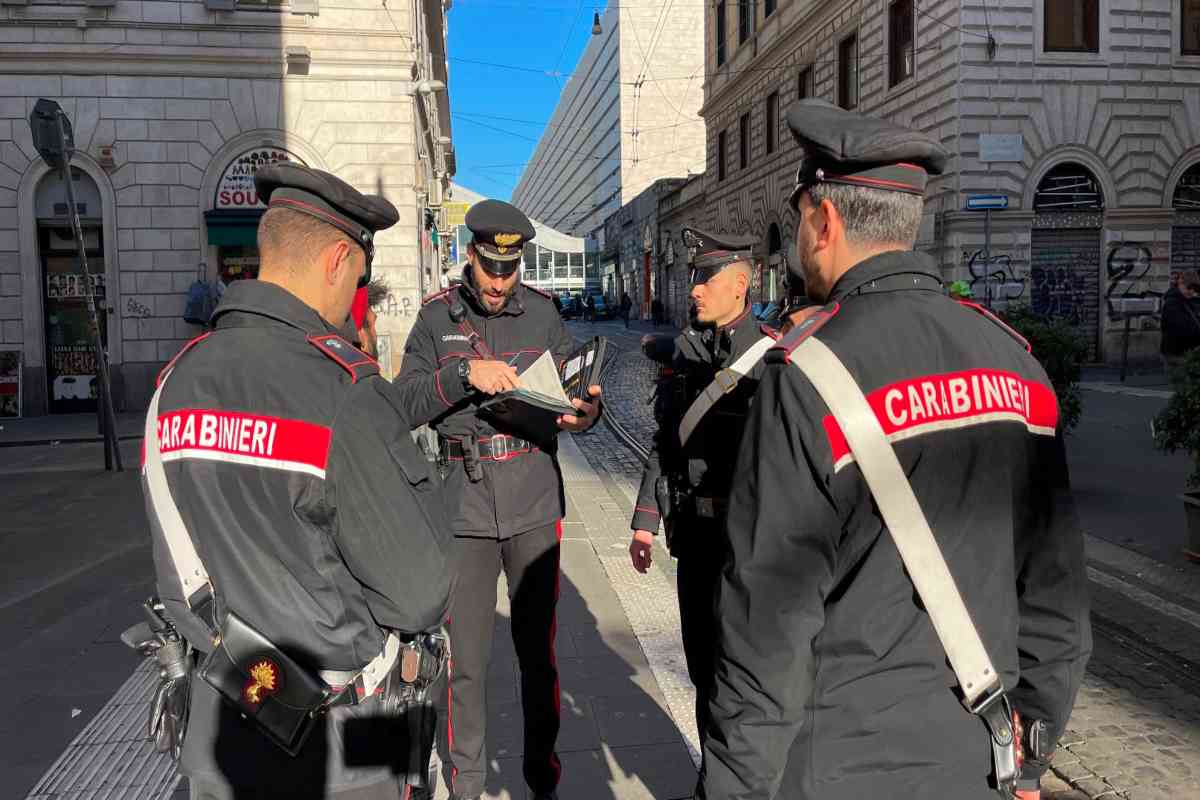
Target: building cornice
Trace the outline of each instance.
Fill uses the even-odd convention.
[[[7,74],[60,75],[67,71],[72,75],[95,75],[142,76],[149,73],[162,77],[284,77],[287,72],[287,52],[248,48],[179,48],[177,52],[163,52],[163,47],[139,47],[138,50],[103,52],[103,48],[85,50],[50,50],[35,52],[0,49],[0,70]],[[410,81],[413,63],[412,59],[389,61],[363,58],[355,59],[321,57],[313,62],[309,73],[304,76],[286,75],[289,79],[314,81],[338,79],[353,79]]]
[[[12,16],[0,19],[0,28],[59,28],[87,30],[112,29],[157,30],[167,32],[229,33],[266,34],[300,38],[307,37],[335,37],[412,40],[412,33],[407,31],[321,27],[302,23],[268,25],[241,23],[167,23],[118,20],[112,20],[95,16],[96,9],[85,7],[69,7],[73,13],[50,16]],[[8,7],[10,12],[20,7]],[[112,43],[105,43],[110,48]]]
[[[755,67],[786,56],[789,51],[787,44],[795,45],[794,40],[807,26],[818,27],[826,21],[825,17],[833,17],[839,9],[838,0],[818,0],[806,9],[800,12],[798,18],[776,35],[765,48],[736,69],[731,69],[737,57],[727,60],[713,75],[707,76],[704,85],[705,99],[697,115],[703,118],[709,110],[724,103],[727,95],[744,88],[746,84],[755,80],[760,73]],[[713,91],[713,78],[728,75],[732,72],[737,74]],[[754,43],[760,34],[758,30],[746,43],[739,45],[738,50],[758,46]],[[707,41],[704,63],[708,63]],[[775,13],[781,13],[785,9],[780,9]]]

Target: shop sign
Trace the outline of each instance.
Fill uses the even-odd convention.
[[[21,381],[22,369],[22,352],[18,350],[1,350],[0,355],[0,417],[21,417],[22,385]]]
[[[304,165],[302,160],[288,151],[274,147],[259,147],[245,152],[236,157],[227,165],[218,183],[214,204],[215,209],[258,209],[266,207],[258,199],[254,184],[254,175],[259,167],[282,162],[293,162]]]
[[[47,299],[84,299],[86,296],[84,276],[79,273],[51,273],[46,276],[47,292]],[[105,298],[105,282],[104,275],[100,273],[90,273],[90,282],[93,294],[96,298]]]
[[[446,215],[446,223],[448,227],[453,227],[465,225],[465,216],[470,207],[468,203],[452,203],[444,203]]]

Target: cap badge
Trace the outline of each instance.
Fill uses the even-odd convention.
[[[249,678],[243,690],[243,699],[251,705],[256,706],[268,697],[277,693],[280,688],[280,674],[278,666],[272,661],[264,658],[254,663],[249,670]]]
[[[500,247],[507,247],[515,244],[521,240],[522,236],[518,233],[496,233],[493,238],[496,245]]]

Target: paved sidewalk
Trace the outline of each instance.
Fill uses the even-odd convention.
[[[36,417],[16,418],[0,418],[0,447],[29,446],[57,443],[101,442],[103,438],[99,432],[97,416],[93,414],[59,414]],[[117,415],[118,437],[124,440],[143,437],[145,411],[121,413]]]
[[[610,479],[590,466],[572,437],[560,436],[560,459],[567,488],[568,513],[563,526],[561,595],[558,609],[557,656],[562,694],[562,727],[557,748],[564,766],[560,795],[565,800],[668,800],[690,798],[695,784],[693,700],[683,665],[674,592],[660,573],[645,580],[633,571],[628,559],[628,513]],[[153,751],[144,730],[154,672],[150,661],[139,662],[130,652],[127,667],[134,674],[93,717],[35,787],[29,799],[106,797],[139,800],[185,797],[186,781],[179,782],[170,759]],[[489,772],[486,797],[495,800],[524,800],[529,796],[521,774],[522,726],[517,665],[511,637],[507,589],[502,578],[498,586],[493,657],[488,679]],[[135,620],[133,602],[128,603],[129,623]],[[436,796],[448,797],[443,784]],[[648,642],[653,658],[642,649]]]

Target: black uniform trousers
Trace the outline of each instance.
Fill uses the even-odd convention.
[[[449,740],[455,798],[472,798],[483,793],[487,768],[485,741],[487,712],[486,684],[495,620],[495,587],[502,567],[509,587],[512,633],[520,670],[524,733],[523,769],[525,780],[536,796],[554,791],[562,768],[554,748],[559,728],[560,697],[554,646],[556,630],[556,605],[559,593],[560,523],[553,523],[505,540],[461,537],[455,538],[455,561],[457,585],[451,601],[449,632],[452,655],[450,690]]]
[[[708,734],[709,707],[715,688],[716,645],[715,598],[726,553],[722,528],[715,520],[697,518],[680,523],[673,535],[672,548],[677,559],[677,593],[679,602],[683,647],[690,680],[696,690],[695,712],[700,744],[702,750]]]

